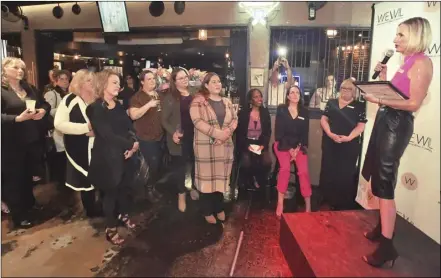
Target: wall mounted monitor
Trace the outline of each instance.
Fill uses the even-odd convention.
[[[114,33],[129,32],[129,25],[127,11],[125,2],[116,2],[98,1],[97,3],[101,21],[102,26],[104,33]]]

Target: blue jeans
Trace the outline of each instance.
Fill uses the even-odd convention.
[[[149,141],[139,140],[140,145],[140,149],[143,155],[149,166],[149,171],[150,175],[148,185],[154,185],[159,180],[160,176],[160,169],[162,161],[162,141]]]

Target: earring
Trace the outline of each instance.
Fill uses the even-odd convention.
[[[249,106],[250,110],[252,108],[252,104],[250,102]]]

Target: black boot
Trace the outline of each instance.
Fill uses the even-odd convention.
[[[152,184],[147,184],[146,187],[146,198],[149,202],[154,203],[156,203],[160,200],[155,196],[154,192],[154,188]]]
[[[363,260],[371,266],[379,268],[386,264],[393,268],[395,261],[398,257],[398,254],[393,244],[392,239],[385,238],[382,234],[380,234],[379,245],[375,251],[370,255],[363,257]]]

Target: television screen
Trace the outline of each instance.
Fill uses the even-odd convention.
[[[125,32],[129,32],[129,26],[128,19],[125,2],[110,2],[98,1],[98,9],[100,14],[101,22],[103,29],[105,33]]]

